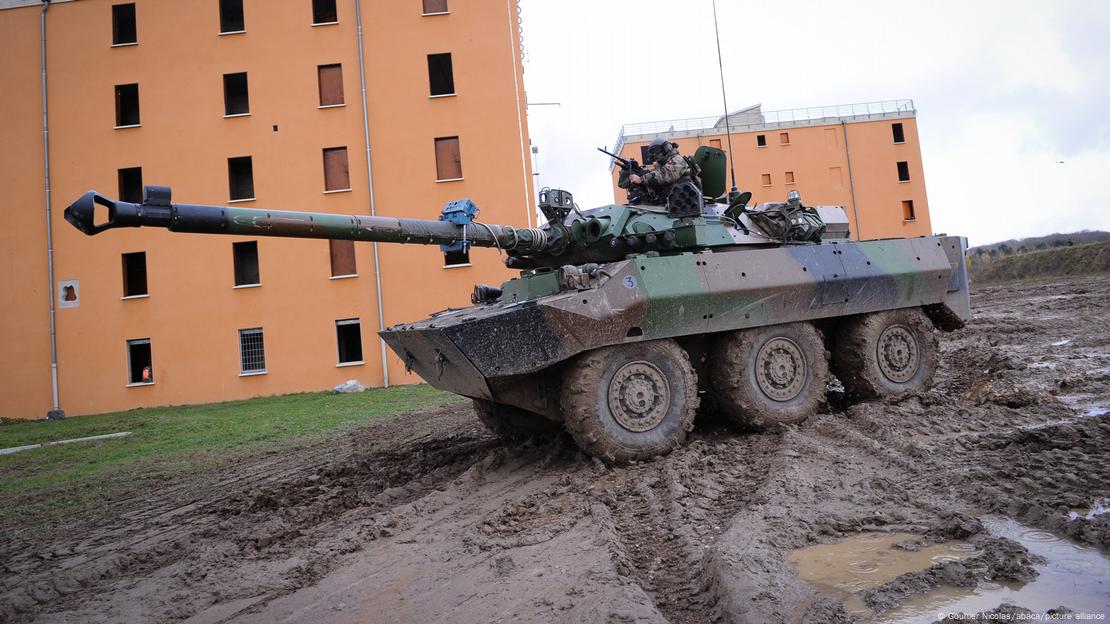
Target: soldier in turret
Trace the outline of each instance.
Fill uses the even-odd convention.
[[[683,178],[691,178],[700,187],[701,183],[695,166],[685,157],[680,154],[676,144],[664,139],[655,139],[648,148],[648,156],[652,159],[652,170],[640,175],[633,173],[627,178],[630,185],[641,185],[658,197],[664,199],[668,196],[672,186]]]

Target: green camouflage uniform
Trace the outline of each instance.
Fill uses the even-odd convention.
[[[643,183],[650,188],[658,189],[672,185],[690,173],[690,166],[676,148],[671,148],[663,158],[656,160],[651,171],[642,176]]]

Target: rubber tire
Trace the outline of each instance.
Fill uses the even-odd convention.
[[[821,333],[811,323],[799,322],[729,332],[718,340],[712,353],[710,377],[714,396],[720,410],[735,423],[750,429],[763,430],[779,424],[798,424],[818,411],[826,396],[828,376],[827,354]],[[755,357],[766,343],[776,337],[786,337],[798,345],[806,362],[807,373],[803,388],[795,397],[787,401],[778,401],[768,396],[760,387],[756,377]]]
[[[697,377],[685,350],[672,340],[657,340],[599,348],[574,359],[564,372],[561,396],[565,427],[585,453],[613,464],[621,464],[664,455],[682,445],[693,425],[699,403]],[[613,416],[608,404],[608,390],[611,379],[622,366],[632,361],[647,361],[657,367],[667,379],[670,392],[670,402],[661,422],[655,428],[642,432],[633,432],[621,426]]]
[[[833,370],[844,386],[848,396],[859,399],[886,398],[896,398],[931,388],[937,364],[937,337],[931,322],[920,308],[908,308],[861,315],[847,319],[838,327],[833,358]],[[887,378],[879,367],[878,352],[878,338],[887,327],[896,324],[906,327],[916,339],[919,357],[919,367],[914,377],[903,383],[897,383]]]
[[[532,438],[544,438],[551,437],[560,432],[559,424],[540,415],[511,405],[497,403],[485,400],[473,399],[474,410],[479,420],[492,432],[504,441],[511,442],[519,442]]]

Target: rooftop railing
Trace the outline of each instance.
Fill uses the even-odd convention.
[[[749,111],[735,111],[730,116],[730,126],[733,131],[742,131],[753,126],[772,124],[786,124],[827,119],[916,112],[912,99],[902,99],[829,106],[798,108],[763,112],[756,109]],[[619,153],[627,137],[656,134],[700,132],[706,130],[724,130],[723,116],[716,116],[627,124],[622,127],[615,145],[614,153]]]

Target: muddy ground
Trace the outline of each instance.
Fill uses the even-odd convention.
[[[857,596],[878,612],[931,585],[986,576],[1000,581],[1030,575],[1031,557],[1018,543],[987,536],[976,518],[990,512],[1103,549],[1110,549],[1110,514],[1069,520],[1069,512],[1084,509],[1110,493],[1110,277],[979,288],[973,293],[974,320],[966,329],[942,337],[942,362],[935,391],[896,402],[833,406],[801,426],[749,435],[704,414],[688,445],[666,458],[617,469],[581,455],[567,438],[511,449],[497,444],[462,403],[408,415],[302,451],[258,459],[163,487],[145,497],[104,502],[112,518],[75,524],[47,540],[0,543],[0,622],[164,621],[261,623],[292,622],[852,622],[842,596],[800,581],[784,558],[794,549],[866,531],[915,533],[925,539],[970,538],[983,553],[971,564],[920,572]]]

